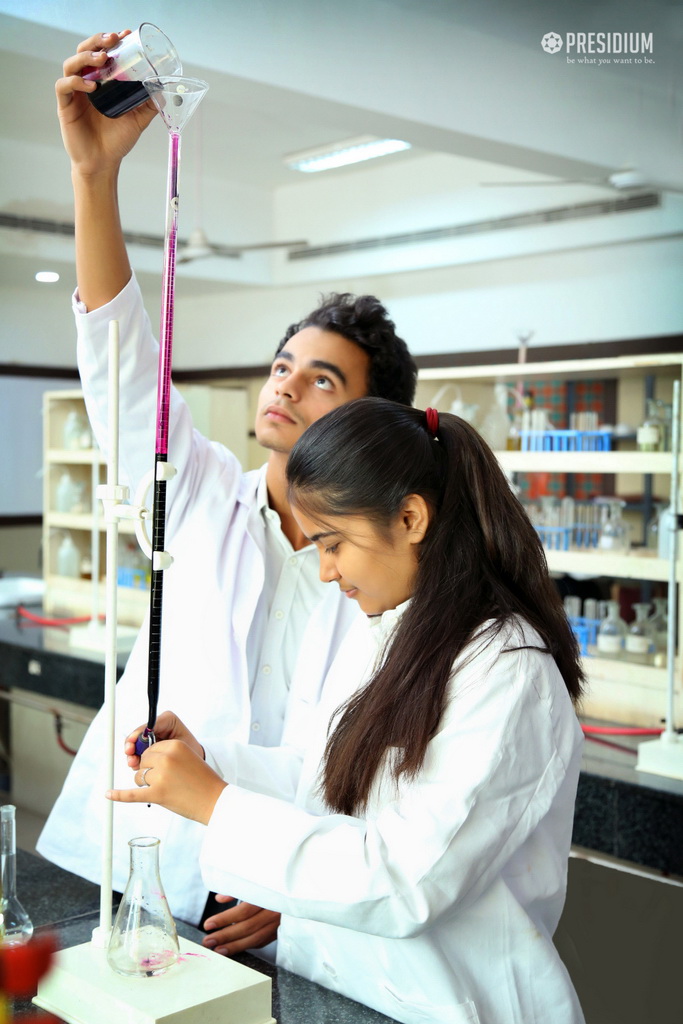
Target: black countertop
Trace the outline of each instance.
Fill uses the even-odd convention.
[[[587,739],[577,793],[572,840],[574,844],[670,875],[683,876],[683,781],[639,771],[635,768],[638,744],[644,738],[620,736],[611,738],[622,750],[609,746]]]
[[[102,705],[104,692],[104,660],[101,654],[72,649],[69,643],[69,629],[62,627],[44,627],[18,615],[15,609],[3,609],[0,613],[0,686],[7,688],[15,687],[49,697],[56,697],[97,710]],[[122,673],[128,656],[124,654],[118,657],[118,678]],[[29,611],[37,615],[43,614],[40,605],[29,607]]]
[[[34,924],[34,934],[49,932],[56,936],[60,947],[65,948],[89,941],[93,930],[99,920],[99,887],[25,851],[17,851],[17,894]],[[233,959],[271,978],[273,998],[273,1015],[279,1024],[392,1024],[393,1020],[371,1009],[247,953],[236,955]],[[182,922],[176,922],[178,934],[200,944],[204,933]],[[32,1005],[29,998],[16,1001],[15,1011],[26,1010]],[[42,1011],[38,1011],[35,1020],[55,1020]]]

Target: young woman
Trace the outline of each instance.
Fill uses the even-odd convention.
[[[337,409],[310,426],[291,451],[287,471],[293,510],[301,529],[319,548],[322,579],[336,584],[367,613],[355,623],[331,669],[305,735],[287,736],[283,749],[235,748],[232,762],[212,771],[198,742],[172,714],[161,715],[156,734],[167,737],[136,759],[130,736],[127,751],[139,789],[111,792],[111,799],[160,803],[207,826],[201,865],[207,886],[282,913],[277,963],[371,1006],[404,1024],[581,1024],[583,1017],[569,977],[551,941],[562,909],[582,739],[574,708],[583,688],[578,650],[547,568],[541,544],[490,450],[473,428],[459,418],[366,397]],[[308,698],[301,682],[300,704]]]

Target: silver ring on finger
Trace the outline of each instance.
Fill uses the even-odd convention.
[[[149,771],[152,770],[153,766],[149,766],[141,770],[141,776],[142,780],[139,785],[141,788],[144,787],[150,788],[150,784],[146,782],[146,776]]]

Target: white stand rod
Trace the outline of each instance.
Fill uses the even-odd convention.
[[[97,498],[97,489],[99,485],[100,464],[98,460],[94,458],[91,473],[91,502],[93,517],[93,522],[91,538],[91,621],[90,625],[93,630],[99,626],[100,586],[100,545],[99,522],[100,504]]]
[[[109,326],[108,397],[108,427],[109,449],[107,463],[107,486],[109,507],[106,522],[106,593],[104,701],[104,713],[106,725],[105,746],[103,753],[105,789],[112,789],[114,782],[115,730],[115,690],[117,675],[117,595],[118,519],[112,512],[114,492],[118,488],[119,454],[119,321],[112,321]],[[103,825],[100,906],[100,930],[99,941],[106,945],[112,926],[112,861],[114,804],[106,800]]]
[[[676,380],[673,386],[672,427],[671,436],[672,460],[670,498],[671,515],[669,525],[671,532],[669,554],[668,605],[667,651],[667,705],[665,733],[670,739],[675,736],[674,692],[675,688],[675,647],[677,620],[677,585],[676,581],[678,556],[679,475],[680,439],[680,381]]]
[[[667,663],[667,701],[665,727],[658,740],[642,742],[638,748],[637,770],[679,779],[683,779],[683,739],[675,730],[675,647],[677,620],[677,586],[676,582],[678,559],[678,516],[680,505],[679,459],[680,455],[680,381],[675,381],[673,392],[672,425],[672,458],[669,521],[663,524],[670,532],[668,592]]]
[[[92,941],[58,952],[52,970],[40,981],[34,1002],[69,1024],[203,1024],[213,1021],[238,1022],[242,1024],[274,1024],[270,979],[200,945],[180,939],[182,957],[171,971],[150,981],[120,976],[108,966],[105,953],[112,927],[112,889],[113,803],[106,801],[102,837],[102,875],[100,895],[100,925],[93,930]],[[109,362],[108,425],[110,448],[107,463],[107,483],[97,488],[105,510],[107,562],[106,569],[105,680],[104,708],[106,731],[102,778],[107,788],[113,788],[115,743],[114,714],[117,661],[117,603],[118,517],[137,520],[148,517],[147,510],[127,505],[128,488],[118,484],[119,392],[118,322],[111,321],[109,333]]]

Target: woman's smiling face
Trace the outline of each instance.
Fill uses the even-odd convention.
[[[293,502],[292,511],[301,530],[318,548],[320,560],[320,579],[325,582],[336,582],[349,599],[355,599],[366,615],[377,615],[396,607],[411,596],[418,564],[418,545],[424,536],[429,516],[425,501],[417,495],[408,495],[401,511],[386,531],[379,531],[375,524],[363,515],[331,515],[306,513]]]

